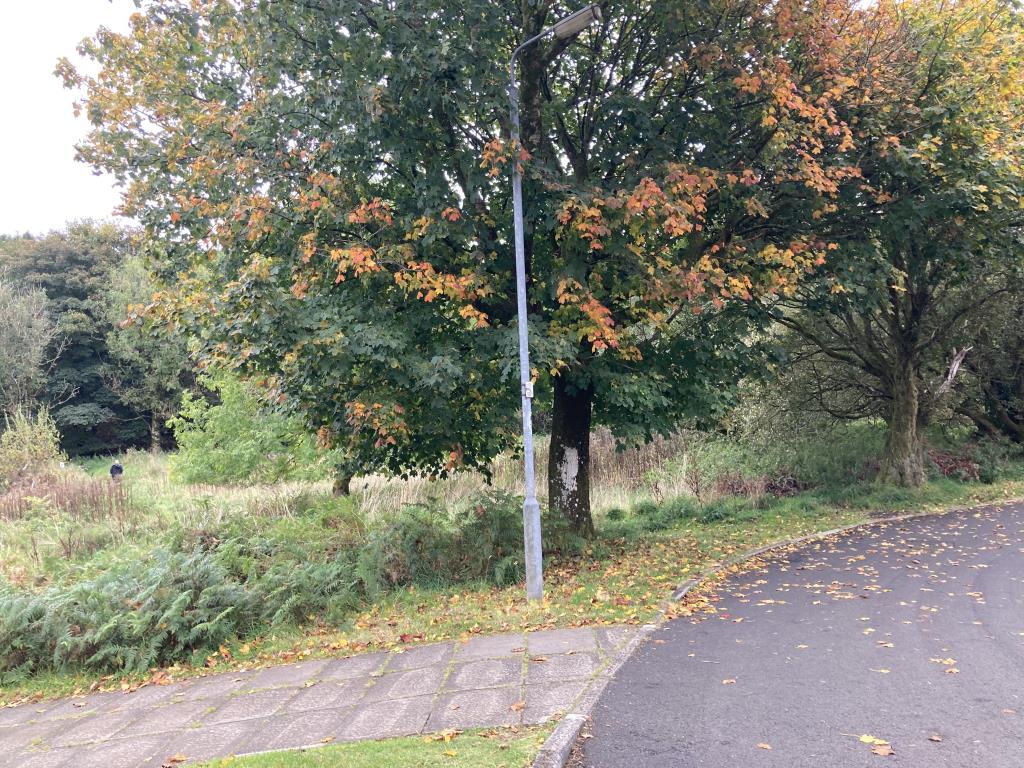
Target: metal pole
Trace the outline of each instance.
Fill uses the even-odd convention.
[[[512,160],[513,203],[518,325],[521,378],[525,492],[523,511],[527,596],[531,601],[543,598],[543,579],[541,525],[541,511],[536,495],[532,425],[532,408],[533,388],[530,364],[527,315],[527,294],[524,233],[524,216],[522,194],[522,176],[520,168],[520,120],[515,65],[516,56],[530,40],[514,52],[510,62],[509,96],[511,109],[511,139],[514,156]]]

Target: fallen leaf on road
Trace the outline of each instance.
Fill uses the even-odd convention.
[[[868,734],[864,734],[859,737],[859,739],[862,743],[880,746],[889,744],[889,742],[883,739],[878,738]]]
[[[516,712],[522,711],[525,706],[525,701],[519,701],[514,703],[510,706],[510,710]]]
[[[772,748],[770,744],[766,743],[758,743],[756,746],[761,749],[766,750],[771,750]]]
[[[872,753],[879,756],[891,756],[895,754],[891,746],[887,744],[882,745],[878,745],[874,746],[871,750]]]
[[[722,682],[723,685],[731,685],[736,683],[736,679],[724,679]]]
[[[935,742],[942,742],[943,740],[942,736],[937,734],[933,734],[928,737],[929,742],[930,741]]]

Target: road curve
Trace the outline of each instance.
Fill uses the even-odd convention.
[[[592,737],[585,740],[579,764],[591,768],[884,768],[1024,768],[1024,505],[1016,503],[872,526],[765,558],[763,567],[733,577],[718,587],[714,615],[670,621],[621,668],[593,710]]]

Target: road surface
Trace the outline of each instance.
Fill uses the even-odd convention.
[[[754,570],[730,578],[716,590],[715,614],[670,621],[623,666],[594,709],[591,738],[586,739],[576,763],[590,768],[881,768],[887,765],[919,768],[1023,768],[1024,756],[1024,505],[1011,504],[879,525],[768,557]]]

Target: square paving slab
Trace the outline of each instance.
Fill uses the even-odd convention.
[[[445,695],[436,702],[425,729],[431,731],[472,728],[490,726],[512,725],[520,722],[521,687],[517,686],[459,692]]]
[[[517,684],[521,681],[523,666],[522,658],[510,659],[483,659],[454,665],[445,684],[445,691],[469,690]]]
[[[361,706],[356,710],[342,729],[340,738],[345,740],[381,738],[385,737],[414,735],[422,731],[430,713],[434,696],[421,696],[419,697],[375,702]]]

